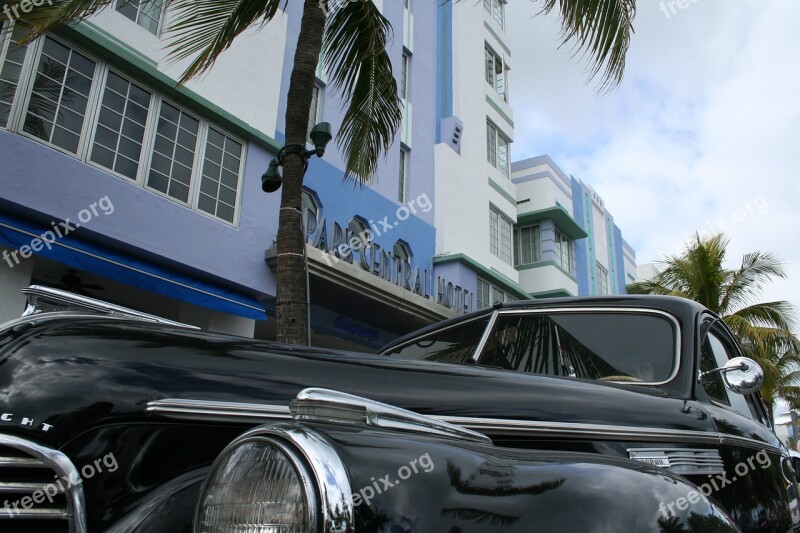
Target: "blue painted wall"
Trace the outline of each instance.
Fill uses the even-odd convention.
[[[614,227],[614,231],[616,247],[615,252],[615,258],[617,265],[617,294],[626,294],[625,264],[623,255],[624,243],[620,229],[615,223]]]
[[[277,232],[278,195],[266,195],[261,190],[260,177],[273,155],[257,145],[248,144],[238,227],[233,227],[190,209],[165,197],[20,135],[0,130],[0,190],[5,201],[4,210],[46,226],[53,220],[75,219],[78,211],[107,195],[114,207],[114,214],[94,218],[71,236],[113,248],[164,267],[170,268],[256,296],[275,294],[275,278],[264,262],[264,250]]]
[[[434,203],[434,150],[436,121],[436,94],[430,89],[436,86],[436,57],[430,52],[435,49],[437,2],[414,2],[412,7],[414,18],[414,51],[419,52],[411,55],[409,81],[409,100],[412,104],[413,120],[412,143],[408,173],[408,201],[424,194]],[[340,129],[344,113],[341,100],[331,86],[324,89],[321,121],[330,122],[334,133],[334,139],[323,159],[338,171],[328,178],[337,185],[340,202],[352,202],[353,185],[348,183],[342,184],[344,160],[336,144],[336,133]],[[275,138],[281,140],[285,138],[286,96],[288,92],[302,11],[302,3],[292,1],[287,7],[288,26],[282,76],[281,94]],[[384,198],[398,206],[397,197],[399,170],[400,143],[399,133],[383,160],[370,188]],[[384,5],[384,14],[393,26],[394,34],[388,48],[395,74],[398,75],[403,52],[403,3],[395,0],[385,0]],[[416,215],[432,226],[434,219],[434,211]],[[358,198],[359,203],[375,197],[366,196]],[[319,161],[313,160],[310,167],[317,165]],[[386,207],[380,206],[385,215]]]
[[[576,271],[578,286],[578,295],[583,296],[591,294],[589,262],[589,255],[588,238],[575,241],[575,249]],[[591,228],[586,228],[586,214],[585,193],[583,185],[576,179],[572,178],[573,217],[587,232],[591,233]]]

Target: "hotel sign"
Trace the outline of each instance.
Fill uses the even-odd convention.
[[[413,265],[413,255],[410,244],[399,238],[390,246],[380,244],[375,240],[389,231],[399,223],[392,225],[382,221],[377,224],[358,215],[353,216],[346,226],[334,221],[330,225],[325,217],[317,217],[315,210],[304,206],[306,225],[306,241],[322,252],[322,260],[329,266],[341,262],[353,264],[378,277],[459,313],[467,313],[473,310],[474,296],[472,292],[437,276],[435,283],[427,268]]]

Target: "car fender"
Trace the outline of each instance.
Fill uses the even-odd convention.
[[[394,430],[294,422],[261,426],[246,433],[241,440],[262,437],[281,440],[297,448],[310,464],[319,463],[319,446],[305,450],[296,445],[313,435],[316,443],[324,442],[344,466],[349,487],[341,491],[340,503],[349,492],[353,518],[335,531],[441,531],[454,533],[463,531],[544,532],[585,531],[660,531],[675,529],[689,531],[739,531],[729,516],[688,481],[658,467],[623,459],[611,459],[593,454],[549,452],[500,448],[491,444]],[[329,477],[331,461],[326,460],[325,475]],[[322,491],[326,480],[317,478]],[[293,439],[292,434],[304,436],[299,440]]]

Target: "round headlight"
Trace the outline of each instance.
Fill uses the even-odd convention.
[[[206,533],[303,533],[317,530],[317,501],[311,478],[306,465],[296,451],[279,440],[263,436],[243,440],[228,448],[217,458],[202,488],[195,519],[195,531]]]

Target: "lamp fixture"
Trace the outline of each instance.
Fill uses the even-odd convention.
[[[312,156],[323,157],[328,143],[332,140],[331,127],[330,123],[326,122],[322,122],[315,125],[309,134],[314,146],[314,150],[306,150],[305,146],[290,144],[281,148],[278,153],[277,159],[272,159],[267,170],[262,176],[262,190],[267,193],[271,193],[276,191],[282,186],[282,176],[279,167],[283,165],[284,157],[288,149],[292,149],[292,153],[297,153],[304,157],[304,167],[307,168],[307,162]]]

